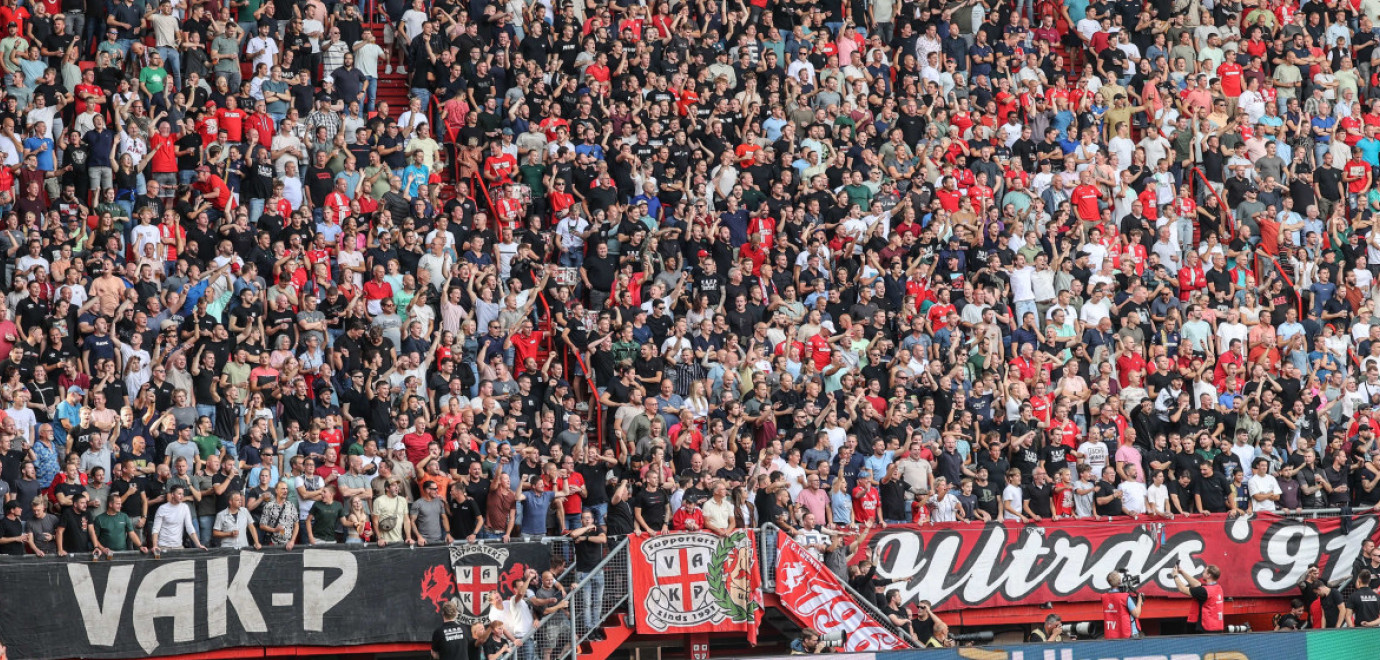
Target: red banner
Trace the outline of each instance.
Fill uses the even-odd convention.
[[[778,531],[777,542],[776,591],[782,606],[797,616],[824,636],[839,631],[844,633],[845,651],[852,652],[899,650],[909,648],[908,644],[882,625],[845,591],[839,579],[818,559],[784,533]]]
[[[749,531],[738,531],[723,537],[707,532],[690,532],[655,535],[638,535],[631,537],[632,581],[638,632],[644,634],[672,633],[676,634],[739,631],[746,632],[750,643],[755,644],[762,613],[761,577],[757,568],[755,535]]]
[[[1342,519],[1294,520],[1267,514],[1231,519],[1223,514],[1161,519],[1072,520],[1035,525],[1006,522],[893,526],[873,531],[852,562],[871,557],[877,567],[878,582],[900,591],[905,604],[928,600],[936,610],[954,610],[965,607],[995,607],[1012,604],[1036,605],[1059,601],[1091,601],[1107,590],[1107,575],[1115,569],[1141,579],[1146,596],[1180,597],[1174,586],[1172,570],[1176,565],[1197,576],[1206,564],[1216,564],[1222,571],[1221,584],[1228,598],[1261,597],[1295,593],[1310,564],[1319,564],[1324,580],[1347,580],[1365,539],[1380,539],[1375,514],[1352,516],[1344,527]]]

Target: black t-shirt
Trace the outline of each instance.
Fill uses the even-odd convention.
[[[1000,494],[989,479],[989,483],[984,485],[973,483],[973,493],[976,499],[978,508],[988,513],[994,520],[999,519],[999,515],[1001,507],[1001,499]]]
[[[577,571],[584,572],[591,572],[603,558],[605,544],[582,539],[575,542],[575,566]]]
[[[463,539],[476,529],[481,512],[474,499],[467,498],[463,503],[452,500],[448,501],[448,513],[451,533],[458,539]]]
[[[612,257],[600,257],[596,254],[586,258],[583,264],[592,288],[608,292],[613,283],[614,276],[617,270],[617,264]]]
[[[73,508],[68,508],[60,515],[59,526],[63,528],[63,544],[62,549],[70,553],[87,552],[92,550],[91,538],[88,527],[89,521],[85,513],[79,513]]]
[[[194,170],[199,165],[201,150],[204,142],[201,134],[194,132],[185,132],[175,141],[175,149],[179,151],[190,150],[187,154],[177,155],[177,165],[180,170]]]
[[[908,521],[909,517],[906,512],[905,499],[906,483],[898,479],[881,484],[879,491],[882,513],[884,520],[893,520]]]
[[[1340,169],[1333,167],[1320,167],[1314,173],[1314,179],[1323,198],[1332,201],[1337,201],[1340,199],[1339,192],[1342,181],[1343,173]]]
[[[471,649],[475,644],[470,625],[455,621],[447,621],[433,633],[431,644],[433,656],[442,660],[469,660]]]
[[[10,538],[17,537],[25,533],[26,529],[25,525],[22,519],[16,519],[12,520],[6,516],[0,519],[0,537]],[[0,546],[0,553],[16,556],[21,556],[25,554],[25,545],[22,543],[8,543]]]
[[[1366,587],[1355,590],[1347,599],[1346,603],[1349,610],[1355,613],[1355,624],[1359,628],[1363,622],[1368,622],[1380,619],[1380,598],[1372,588]]]
[[[583,464],[576,467],[576,471],[583,477],[586,489],[586,495],[584,499],[584,506],[590,506],[605,504],[609,501],[607,489],[607,478],[609,471],[607,464],[602,462],[594,465]]]
[[[1119,496],[1114,496],[1107,504],[1095,504],[1096,514],[1100,516],[1118,516],[1123,514],[1122,503]],[[1116,488],[1112,483],[1105,481],[1096,482],[1095,498],[1102,498],[1116,493]]]
[[[627,500],[619,503],[610,505],[606,521],[607,533],[611,536],[620,536],[631,534],[635,528],[632,508]]]
[[[667,513],[668,499],[664,490],[659,489],[655,490],[644,490],[635,496],[632,503],[634,507],[641,510],[642,518],[646,524],[655,530],[667,524],[668,520]]]
[[[1221,475],[1215,473],[1210,477],[1199,477],[1195,484],[1195,494],[1201,498],[1203,507],[1208,512],[1220,513],[1228,511],[1227,496],[1231,491],[1231,487]]]
[[[1053,516],[1052,507],[1053,485],[1047,482],[1042,486],[1038,486],[1033,483],[1025,484],[1023,488],[1024,500],[1034,514],[1046,519]]]

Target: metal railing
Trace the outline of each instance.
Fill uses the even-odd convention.
[[[564,606],[560,609],[549,613],[535,622],[531,631],[523,637],[523,645],[496,656],[492,660],[521,660],[535,658],[578,658],[580,645],[602,626],[604,621],[630,600],[629,540],[625,538],[609,552],[599,564],[582,577],[572,563],[558,580],[565,589]]]
[[[558,659],[578,658],[580,645],[585,641],[625,604],[631,602],[631,586],[630,539],[625,538],[569,592],[571,600],[569,623],[570,632],[573,640],[567,653],[559,654]]]
[[[531,537],[515,536],[507,543],[541,543],[550,547],[553,555],[560,557],[573,566],[573,543],[569,536],[553,536]],[[312,549],[346,549],[358,552],[382,550],[392,550],[402,547],[422,548],[404,543],[391,543],[382,549],[373,542],[360,545],[330,542],[319,543],[315,545],[303,542],[295,545],[293,551]],[[91,552],[76,552],[64,557],[51,553],[41,557],[32,554],[0,557],[0,563],[31,560],[52,562],[63,561],[88,561],[93,557]],[[204,556],[207,552],[224,555],[253,550],[249,548],[237,549],[208,545],[208,551],[191,548],[163,548],[158,552],[163,558],[172,555]],[[429,544],[424,548],[439,548],[469,545],[506,545],[501,539],[477,539],[473,544],[462,541],[456,541],[449,544]],[[111,554],[111,559],[132,559],[141,557],[154,558],[153,548],[146,553],[136,550],[117,551]],[[263,544],[264,549],[282,550],[284,546],[273,544]]]
[[[759,533],[759,562],[762,572],[762,584],[764,592],[775,592],[775,570],[778,557],[777,533],[781,531],[774,523],[765,523]],[[886,614],[882,612],[873,599],[857,592],[845,579],[839,579],[840,583],[845,592],[879,624],[900,639],[904,640],[914,648],[921,646],[915,638],[895,625]]]

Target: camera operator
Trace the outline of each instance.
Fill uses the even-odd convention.
[[[1290,603],[1290,608],[1288,612],[1281,614],[1275,614],[1273,618],[1274,631],[1298,630],[1304,628],[1308,619],[1308,608],[1303,598],[1293,598]]]
[[[1104,638],[1112,639],[1140,638],[1141,634],[1138,623],[1144,598],[1141,594],[1130,589],[1123,589],[1124,575],[1119,571],[1112,571],[1107,577],[1107,581],[1111,588],[1110,592],[1101,595],[1104,627]]]
[[[1051,613],[1046,618],[1043,627],[1033,630],[1026,641],[1034,643],[1047,643],[1060,642],[1064,641],[1062,620],[1060,615]]]
[[[1220,569],[1214,565],[1209,565],[1204,568],[1201,581],[1185,573],[1180,566],[1174,568],[1174,581],[1179,592],[1193,598],[1199,606],[1189,612],[1188,623],[1197,623],[1197,631],[1207,633],[1222,632],[1224,628],[1224,594],[1218,582],[1220,578]]]
[[[791,641],[790,650],[791,655],[817,654],[833,651],[835,647],[822,641],[820,633],[811,628],[807,628],[802,631],[800,638]]]

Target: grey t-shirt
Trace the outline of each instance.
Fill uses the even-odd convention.
[[[444,502],[438,498],[430,500],[423,498],[415,501],[411,504],[410,514],[416,516],[416,525],[419,532],[429,543],[443,543],[445,538],[445,531],[442,525],[442,516],[446,514]]]
[[[216,504],[217,498],[213,490],[214,476],[198,473],[191,476],[191,485],[201,494],[201,498],[196,504],[195,509],[198,516],[214,516],[217,512]]]
[[[177,458],[186,458],[189,469],[195,467],[197,458],[199,457],[199,446],[192,442],[183,443],[179,441],[168,445],[165,452],[170,458],[169,465],[175,467]]]

